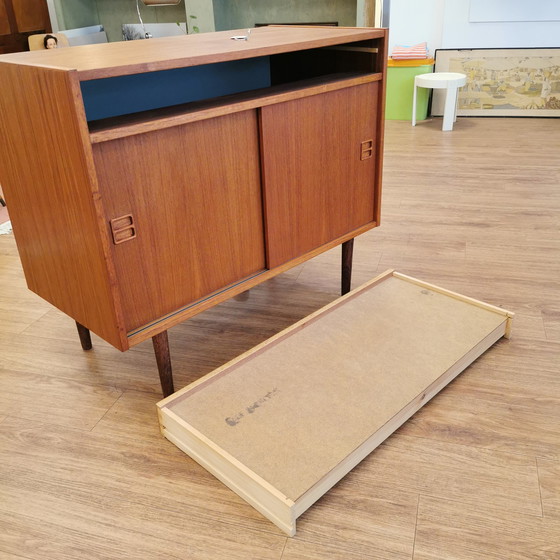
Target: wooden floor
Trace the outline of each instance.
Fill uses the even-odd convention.
[[[387,122],[382,226],[355,240],[354,287],[390,268],[516,312],[512,338],[494,346],[300,518],[296,537],[290,539],[160,435],[155,406],[160,397],[155,361],[149,342],[122,354],[94,336],[94,351],[82,352],[73,322],[26,289],[12,235],[0,235],[0,559],[46,559],[353,560],[373,559],[456,560],[560,559],[560,121],[556,119],[462,119],[452,132],[441,132],[441,118],[412,128],[408,122]],[[247,301],[229,301],[170,331],[176,386],[180,388],[334,299],[339,287],[339,247],[251,291]]]

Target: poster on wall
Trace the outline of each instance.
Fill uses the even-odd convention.
[[[467,84],[459,90],[457,116],[507,116],[560,117],[560,48],[514,48],[509,49],[440,49],[435,52],[435,72],[458,72],[467,75]],[[432,116],[443,116],[445,90],[435,90],[432,105]]]

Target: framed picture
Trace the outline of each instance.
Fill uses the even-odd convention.
[[[458,72],[467,75],[467,84],[459,91],[457,116],[499,116],[560,117],[560,48],[513,48],[511,49],[438,49],[435,54],[435,72]],[[432,116],[443,115],[445,90],[434,90],[432,106]]]

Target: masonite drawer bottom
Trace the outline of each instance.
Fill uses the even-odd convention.
[[[296,519],[428,401],[501,337],[509,337],[513,313],[389,270],[361,287],[340,298],[199,380],[158,403],[158,412],[163,435],[219,479],[289,535],[294,536]]]

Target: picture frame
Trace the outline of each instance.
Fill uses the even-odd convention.
[[[467,84],[459,90],[457,116],[560,117],[560,48],[509,48],[507,49],[438,49],[435,53],[435,72],[459,72],[467,75]],[[432,116],[443,116],[445,90],[434,90],[432,105]]]

